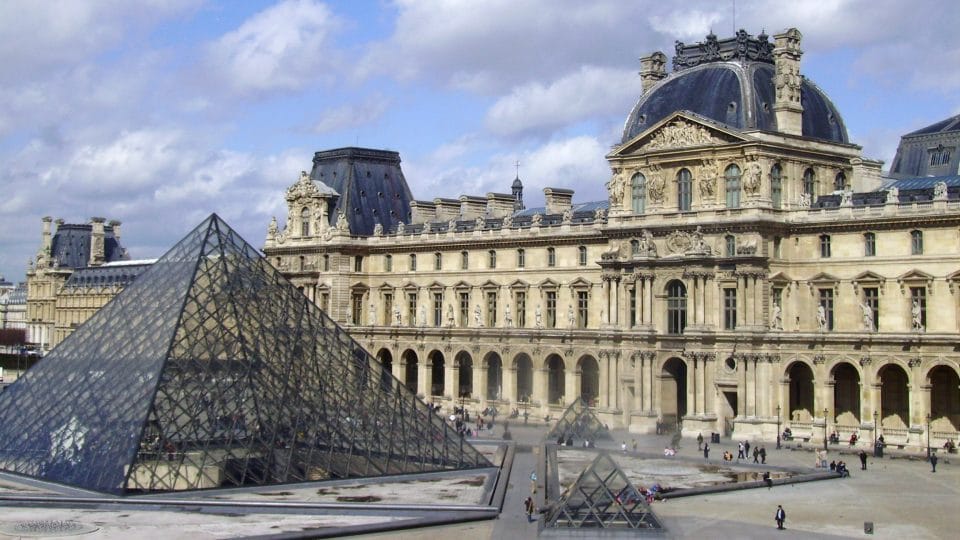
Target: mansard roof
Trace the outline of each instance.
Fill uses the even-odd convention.
[[[52,239],[51,248],[51,255],[60,267],[66,267],[75,269],[85,267],[90,263],[92,224],[59,224]],[[104,262],[118,261],[127,258],[126,250],[122,247],[114,234],[114,228],[110,225],[104,225]]]

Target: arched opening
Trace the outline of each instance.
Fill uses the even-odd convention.
[[[687,412],[687,365],[682,359],[674,357],[665,362],[662,369],[660,378],[661,412],[662,420],[666,426],[678,425]]]
[[[490,400],[497,400],[501,399],[502,391],[502,361],[499,355],[494,352],[486,354],[485,361],[487,376],[486,398]]]
[[[597,362],[592,356],[584,356],[579,362],[578,366],[581,372],[580,385],[580,397],[590,406],[596,406],[596,400],[599,395],[599,367]]]
[[[444,375],[445,361],[441,352],[436,350],[431,352],[428,358],[431,376],[430,383],[430,396],[443,396],[444,392]]]
[[[735,164],[731,164],[726,168],[724,174],[725,180],[726,208],[739,208],[740,204],[740,199],[741,169]]]
[[[548,403],[553,404],[563,404],[565,382],[564,363],[561,357],[555,354],[548,357],[546,363],[548,371]]]
[[[677,174],[678,209],[681,211],[687,211],[691,210],[692,200],[692,176],[689,170],[683,167]]]
[[[415,394],[418,392],[418,358],[416,354],[413,350],[406,350],[402,356],[403,362],[405,366],[404,370],[405,386]]]
[[[774,164],[771,168],[770,176],[771,186],[771,200],[773,208],[780,208],[782,203],[782,177],[783,179],[782,167],[778,164]]]
[[[473,361],[470,355],[465,351],[460,351],[455,358],[455,365],[458,366],[458,376],[457,397],[473,397]]]
[[[931,431],[956,432],[960,426],[960,378],[955,370],[947,366],[937,366],[930,371],[928,377],[931,388]]]
[[[384,348],[377,353],[377,359],[382,368],[381,375],[381,386],[384,388],[389,388],[392,382],[392,364],[393,362],[392,355],[389,350]]]
[[[310,210],[307,208],[303,208],[301,211],[301,236],[306,237],[311,236],[310,225]]]
[[[802,362],[795,362],[788,369],[786,373],[789,380],[789,417],[792,422],[807,423],[812,422],[814,414],[814,379],[812,369],[806,364]]]
[[[667,319],[668,333],[673,334],[682,334],[686,325],[686,288],[682,281],[678,280],[672,280],[667,285]]]
[[[879,376],[881,383],[881,424],[882,428],[905,429],[909,427],[909,399],[908,378],[906,372],[897,364],[888,364],[880,369]]]
[[[514,361],[516,372],[516,387],[517,391],[516,400],[520,402],[530,401],[532,395],[533,389],[532,361],[528,355],[521,354],[516,357]]]
[[[855,430],[859,426],[861,419],[860,412],[861,408],[860,395],[860,377],[858,371],[850,363],[841,363],[834,367],[832,374],[834,382],[834,412],[837,424]]]
[[[646,192],[646,181],[644,175],[637,173],[632,177],[632,209],[635,214],[643,214],[645,210]]]

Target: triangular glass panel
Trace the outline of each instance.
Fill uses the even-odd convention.
[[[0,396],[0,469],[99,491],[115,493],[148,492],[287,483],[343,478],[487,467],[492,465],[323,313],[217,216],[213,214]]]
[[[560,444],[561,437],[564,442],[569,440],[578,442],[586,440],[593,441],[601,439],[611,439],[608,428],[601,422],[583,399],[579,397],[566,409],[547,436],[547,441],[556,441]]]

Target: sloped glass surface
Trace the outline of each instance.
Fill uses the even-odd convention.
[[[547,441],[559,441],[561,436],[565,441],[569,438],[580,441],[585,440],[595,441],[601,439],[611,439],[608,429],[597,417],[582,398],[577,398],[564,412],[547,436]]]
[[[0,396],[0,469],[106,492],[150,492],[283,483],[491,466],[489,462],[397,380],[214,214],[197,228]]]

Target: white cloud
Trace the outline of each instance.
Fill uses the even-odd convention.
[[[547,85],[535,82],[515,88],[509,95],[499,99],[489,110],[486,117],[486,127],[497,135],[509,135],[537,130],[547,130],[559,128],[591,117],[611,115],[622,116],[640,92],[639,81],[634,71],[590,66],[585,66]]]
[[[707,12],[696,9],[669,12],[665,15],[654,15],[650,17],[650,22],[653,29],[666,35],[673,35],[678,40],[684,41],[688,40],[697,41],[702,40],[706,34],[712,30],[716,33],[720,29],[716,27],[723,17],[718,11]]]
[[[342,24],[325,5],[309,0],[289,0],[270,7],[254,15],[235,30],[224,35],[208,46],[204,63],[204,76],[213,75],[236,93],[246,95],[281,90],[299,90],[312,82],[326,77],[331,67],[338,63],[338,54],[330,45],[330,37]]]
[[[387,110],[391,100],[383,95],[376,95],[356,103],[347,103],[337,107],[329,109],[322,114],[320,118],[309,130],[315,133],[322,134],[372,123],[380,119]]]

